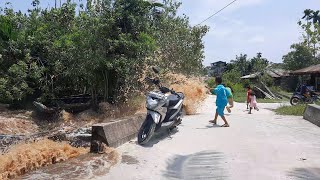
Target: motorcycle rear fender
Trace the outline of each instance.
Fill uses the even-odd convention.
[[[150,114],[153,120],[156,124],[159,124],[161,119],[161,114],[157,112],[153,111],[148,111],[148,114]]]
[[[304,96],[299,94],[296,94],[291,97],[293,98],[297,98],[301,99],[305,97]]]

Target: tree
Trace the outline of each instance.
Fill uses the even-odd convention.
[[[301,43],[299,44],[293,44],[291,47],[292,51],[287,54],[288,55],[283,56],[283,59],[284,67],[289,70],[297,70],[302,68],[307,67],[315,63],[315,59],[313,56],[312,52],[305,44]]]
[[[95,106],[98,98],[108,101],[124,101],[137,92],[141,92],[142,84],[139,80],[144,72],[144,67],[148,65],[159,65],[166,70],[188,74],[197,74],[202,72],[203,51],[204,47],[202,39],[208,30],[206,26],[191,27],[186,16],[180,17],[175,14],[180,4],[170,0],[166,1],[162,4],[141,0],[101,0],[97,1],[87,0],[87,7],[82,4],[78,5],[69,0],[59,7],[48,9],[41,9],[41,0],[33,0],[32,7],[26,15],[6,7],[0,17],[0,86],[1,102],[23,101],[25,99],[37,99],[43,102],[56,98],[78,94],[92,94],[92,101]]]
[[[189,20],[187,16],[177,17],[176,15],[177,9],[180,7],[181,3],[175,2],[171,0],[165,2],[161,10],[155,11],[156,17],[153,28],[154,36],[156,40],[157,48],[154,59],[156,59],[155,65],[156,64],[165,69],[189,75],[194,74],[201,74],[203,66],[202,62],[204,58],[204,45],[202,39],[209,30],[207,26],[199,26],[191,27],[189,24]]]
[[[256,57],[255,57],[250,60],[251,70],[252,73],[261,72],[263,72],[267,66],[268,66],[269,62],[267,59],[262,57],[262,53],[258,52]]]
[[[320,50],[320,15],[319,13],[320,11],[315,11],[308,9],[304,11],[304,15],[300,21],[298,23],[305,32],[303,35],[304,39],[304,43],[307,47],[311,49],[314,57],[316,57]]]
[[[304,12],[304,16],[301,18],[307,20],[307,21],[312,20],[313,24],[317,24],[316,23],[320,24],[320,10],[314,11],[310,9],[306,9]]]
[[[251,68],[249,60],[247,59],[247,55],[245,54],[240,54],[240,56],[236,56],[236,59],[230,61],[236,71],[240,72],[240,75],[243,76],[251,73]]]

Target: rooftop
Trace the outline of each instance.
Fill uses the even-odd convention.
[[[318,65],[314,65],[301,69],[291,72],[290,74],[294,75],[298,75],[311,74],[320,74],[320,64],[316,64]]]

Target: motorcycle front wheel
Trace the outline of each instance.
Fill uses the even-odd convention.
[[[295,106],[299,104],[300,102],[301,104],[301,100],[300,99],[296,97],[292,97],[290,100],[290,104],[293,106]]]
[[[138,133],[138,144],[143,145],[147,143],[151,138],[154,133],[156,127],[156,123],[155,123],[150,115],[149,114],[146,118],[146,119],[142,125]]]

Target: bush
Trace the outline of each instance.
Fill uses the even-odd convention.
[[[206,81],[206,82],[208,86],[208,87],[213,88],[215,87],[215,79],[213,78],[211,78]]]

